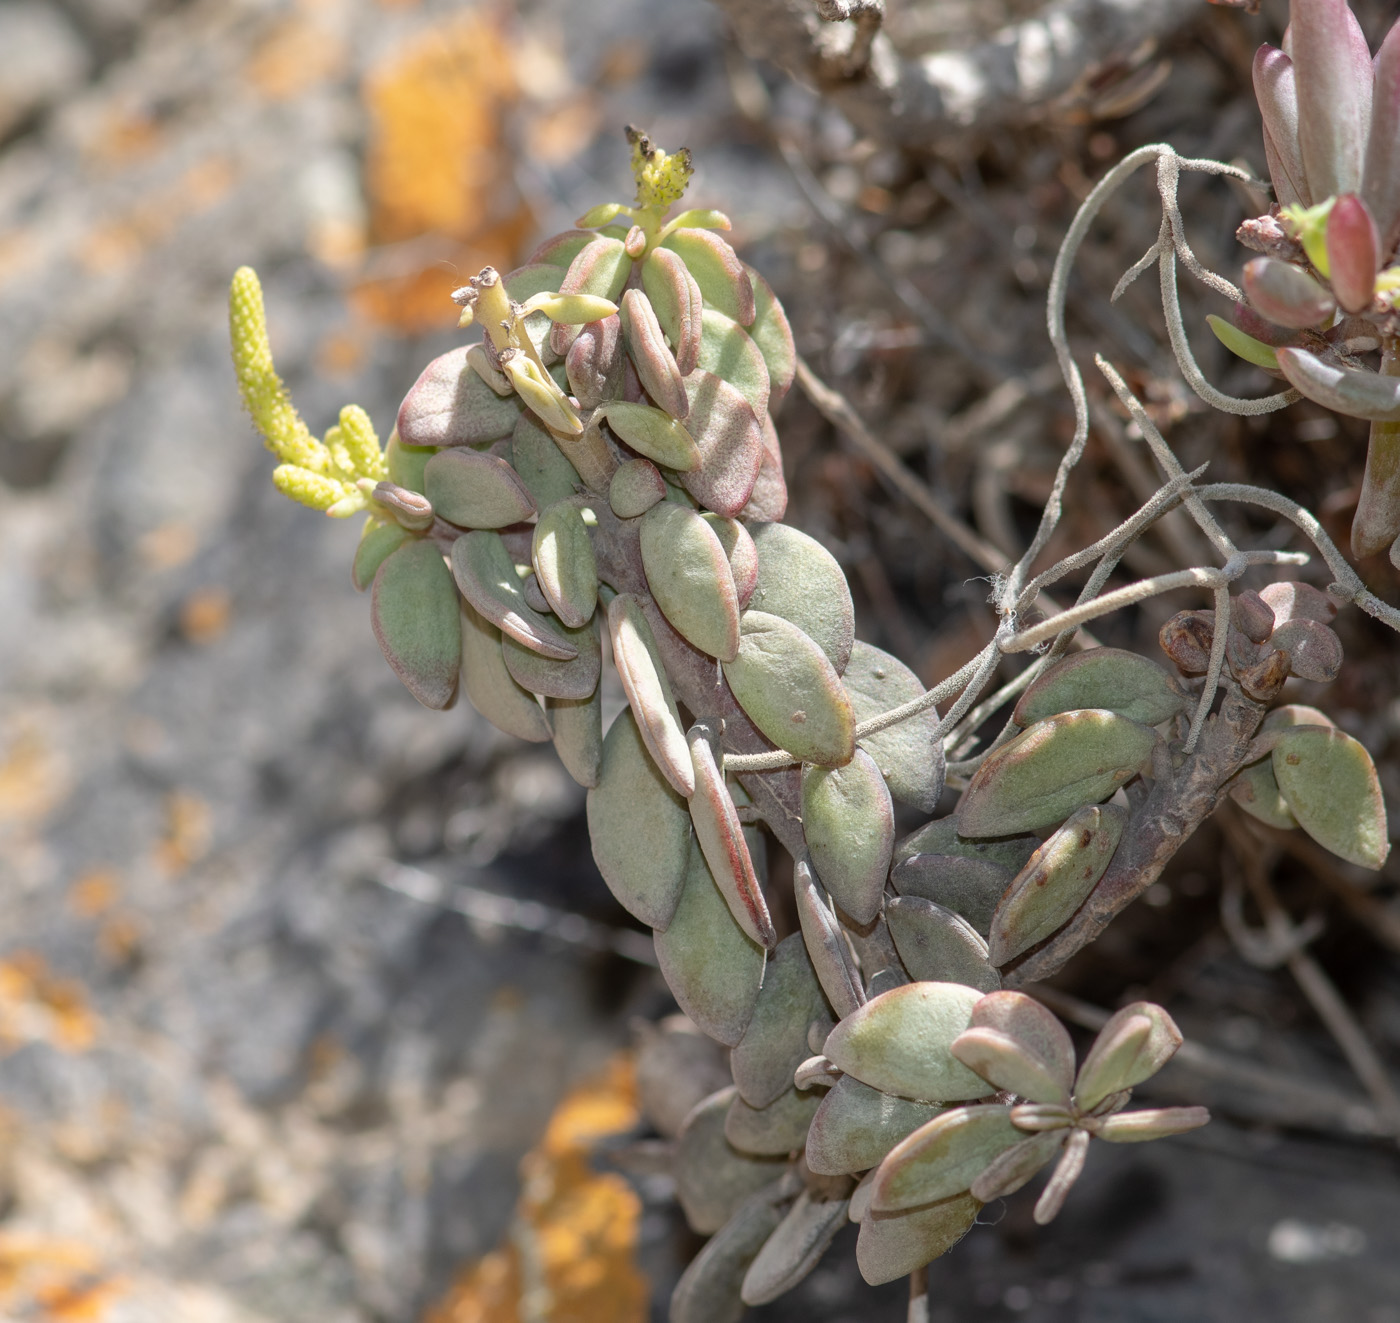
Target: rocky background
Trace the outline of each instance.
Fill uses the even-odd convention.
[[[595,1323],[663,1318],[669,1286],[696,1245],[670,1205],[662,1155],[637,1111],[632,1022],[673,1010],[647,950],[592,869],[578,790],[548,752],[501,737],[463,704],[445,715],[419,709],[381,660],[347,570],[358,527],[321,520],[278,497],[228,371],[223,299],[232,269],[247,261],[262,273],[278,363],[314,430],[353,399],[383,428],[424,361],[456,341],[447,290],[488,261],[507,268],[594,202],[627,195],[624,122],[697,154],[692,197],[730,212],[739,245],[786,299],[804,356],[849,396],[891,451],[994,545],[1018,546],[1042,500],[1070,425],[1043,333],[1043,297],[1057,241],[1093,178],[1131,146],[1153,140],[1263,168],[1247,63],[1283,17],[1208,10],[998,133],[898,152],[859,135],[827,102],[745,59],[699,0],[520,0],[514,8],[439,0],[2,0],[0,31],[0,1319],[106,1323]],[[1247,964],[1220,925],[1217,891],[1230,854],[1212,831],[1059,982],[1100,1007],[1144,992],[1165,1003],[1205,1052],[1161,1077],[1167,1094],[1216,1108],[1212,1127],[1169,1144],[1099,1153],[1056,1227],[1037,1231],[1018,1197],[932,1269],[934,1320],[1400,1322],[1400,1173],[1394,1116],[1365,1092],[1289,976]],[[793,392],[781,421],[794,521],[823,539],[849,569],[862,634],[940,680],[991,635],[983,577]],[[1105,294],[1156,233],[1155,200],[1146,182],[1113,208],[1081,262],[1071,321],[1080,349],[1110,352],[1149,400],[1190,467],[1281,486],[1345,529],[1365,450],[1355,429],[1305,405],[1254,423],[1203,414],[1170,364],[1149,286],[1111,308]],[[1316,952],[1382,1059],[1400,1048],[1394,863],[1378,881],[1282,858],[1276,877],[1296,915],[1326,913]],[[1400,669],[1395,639],[1354,614],[1341,621],[1349,667],[1330,692],[1298,689],[1367,743],[1400,806]],[[1131,507],[1145,470],[1114,410],[1103,408],[1061,539],[1065,549],[1095,540]],[[755,1320],[900,1320],[902,1289],[866,1290],[853,1271],[853,1229],[800,1290]],[[892,3],[888,30],[911,53],[965,45],[1032,10],[1025,1]],[[1261,207],[1225,184],[1189,184],[1183,198],[1205,260],[1232,273],[1234,224]],[[1182,594],[1108,623],[1104,640],[1146,651]],[[1258,392],[1263,382],[1197,338],[1207,369],[1227,388]],[[701,1091],[724,1064],[692,1042],[678,1079]],[[1134,573],[1175,567],[1172,543],[1152,537],[1135,553]],[[1359,6],[1375,44],[1391,5]],[[1374,587],[1400,601],[1398,576],[1378,567]]]

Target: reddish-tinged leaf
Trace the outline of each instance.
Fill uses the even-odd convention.
[[[525,646],[551,658],[567,661],[578,655],[578,649],[545,617],[529,606],[524,597],[519,576],[499,533],[485,530],[474,530],[457,539],[452,548],[452,575],[466,600],[496,626]]]
[[[1040,1003],[1022,993],[1011,991],[996,991],[983,998],[973,1008],[970,1031],[995,1033],[1018,1045],[1034,1065],[1034,1075],[1020,1071],[1016,1084],[1003,1083],[997,1076],[983,1075],[993,1083],[1040,1103],[1067,1103],[1074,1076],[1074,1048],[1068,1033],[1052,1013]],[[962,1059],[961,1049],[956,1049],[954,1053]]]
[[[1379,268],[1379,238],[1375,223],[1365,203],[1354,193],[1346,193],[1337,198],[1328,217],[1326,235],[1330,282],[1338,303],[1346,312],[1357,313],[1369,308],[1374,297],[1376,274]]]
[[[590,235],[588,240],[573,258],[558,292],[562,294],[588,294],[616,302],[626,283],[633,265],[620,240],[602,235]],[[555,324],[550,331],[550,346],[557,355],[565,356],[581,329],[575,325]]]
[[[785,1162],[738,1152],[724,1136],[725,1121],[736,1092],[732,1085],[700,1100],[683,1119],[677,1138],[674,1166],[677,1196],[690,1228],[700,1235],[711,1235],[720,1229],[747,1198],[775,1181],[784,1173]]]
[[[1294,348],[1283,348],[1276,351],[1279,365],[1289,383],[1310,399],[1342,414],[1386,422],[1400,422],[1400,376],[1389,376],[1363,370],[1334,367],[1305,350]]]
[[[758,522],[777,522],[783,520],[787,504],[787,488],[782,466],[782,456],[774,423],[769,414],[761,420],[763,451],[760,469],[748,502],[741,513],[742,519]]]
[[[1111,1094],[1134,1087],[1159,1071],[1181,1046],[1183,1038],[1173,1020],[1162,1007],[1146,1002],[1135,1002],[1119,1010],[1104,1025],[1079,1070],[1074,1087],[1075,1103],[1083,1110],[1091,1110]]]
[[[688,375],[696,366],[701,339],[703,303],[700,289],[678,254],[665,247],[653,249],[642,265],[642,284],[674,353],[676,363],[682,375]]]
[[[1306,328],[1320,325],[1336,310],[1333,296],[1306,272],[1292,264],[1268,257],[1259,257],[1246,262],[1243,273],[1244,290],[1253,308],[1270,322],[1289,328]]]
[[[698,368],[684,379],[690,405],[687,426],[700,452],[700,465],[680,476],[683,485],[702,505],[724,516],[737,517],[751,498],[764,453],[761,421],[737,387],[715,375]]]
[[[1255,54],[1253,66],[1253,84],[1263,118],[1266,152],[1278,202],[1282,205],[1299,202],[1309,206],[1313,200],[1307,189],[1298,137],[1298,101],[1292,60],[1282,51],[1265,43]]]
[[[863,1278],[869,1285],[878,1285],[904,1277],[948,1251],[964,1236],[974,1223],[983,1203],[969,1194],[960,1194],[930,1206],[899,1213],[880,1214],[870,1209],[861,1220],[856,1252],[857,1264]]]
[[[658,768],[677,792],[689,799],[695,788],[691,757],[670,685],[657,653],[654,637],[637,599],[632,594],[620,594],[608,605],[607,616],[615,665],[644,742]]]
[[[522,410],[516,396],[502,398],[466,363],[467,345],[435,358],[424,370],[401,404],[397,420],[397,434],[404,445],[445,447],[482,445],[511,435]]]
[[[1004,1150],[1022,1141],[1023,1136],[1010,1121],[1010,1108],[1003,1105],[957,1107],[938,1115],[894,1146],[882,1161],[869,1199],[872,1212],[900,1211],[945,1199],[967,1190],[988,1164]]]
[[[767,367],[771,390],[769,412],[775,412],[790,388],[795,375],[796,365],[795,343],[787,317],[767,281],[750,267],[746,267],[754,290],[756,314],[749,333],[761,351]]]
[[[440,452],[427,461],[424,471],[424,491],[439,516],[448,522],[464,528],[497,529],[528,520],[536,513],[535,503],[529,491],[509,463],[492,455],[469,449],[453,449]]]
[[[689,643],[709,655],[728,662],[736,657],[740,647],[740,615],[733,576],[726,553],[716,533],[696,509],[663,501],[643,514],[640,537],[641,558],[650,591],[666,618]]]
[[[741,930],[767,950],[777,945],[776,933],[756,875],[738,815],[715,756],[715,734],[707,724],[697,723],[687,734],[695,786],[689,802],[694,831],[715,880]]]
[[[583,325],[565,357],[565,366],[569,387],[583,409],[590,409],[620,394],[623,369],[622,330],[620,315],[614,314],[601,320]]]
[[[681,257],[700,290],[705,302],[746,328],[755,320],[756,309],[753,286],[743,265],[730,245],[715,232],[703,229],[681,228],[674,231],[663,241],[662,246],[675,252]]]
[[[639,457],[622,463],[613,476],[608,493],[610,507],[619,518],[628,519],[638,517],[666,497],[666,484],[656,465],[647,459]]]
[[[894,841],[894,813],[890,794],[875,762],[863,749],[856,749],[851,761],[840,768],[805,767],[802,775],[803,832],[816,873],[838,904],[859,926],[869,925],[879,912]]]
[[[371,606],[372,627],[386,660],[416,699],[427,707],[441,709],[450,705],[456,690],[461,660],[461,639],[457,594],[439,548],[432,542],[415,538],[403,544],[383,561],[373,579]]]
[[[844,1199],[818,1200],[804,1190],[757,1255],[744,1278],[741,1293],[744,1303],[755,1307],[773,1301],[804,1279],[816,1265],[846,1220],[848,1201]]]
[[[1144,1142],[1187,1132],[1207,1124],[1210,1119],[1209,1110],[1199,1106],[1188,1106],[1123,1112],[1107,1117],[1099,1125],[1097,1136],[1109,1142],[1124,1143]]]
[[[646,391],[656,405],[678,420],[685,420],[689,411],[689,403],[678,366],[647,295],[642,290],[634,288],[626,291],[622,298],[621,313],[623,332],[631,360]]]
[[[1374,60],[1374,95],[1362,194],[1376,222],[1381,241],[1380,250],[1383,262],[1393,254],[1400,239],[1400,21],[1391,27]]]
[[[1291,47],[1297,90],[1301,155],[1308,188],[1318,203],[1332,195],[1358,191],[1361,185],[1371,113],[1373,70],[1369,47],[1347,0],[1293,0],[1290,11]]]
[[[797,861],[794,871],[794,894],[803,940],[817,977],[837,1017],[846,1017],[866,1002],[864,988],[852,963],[845,940],[813,877],[810,864],[805,859]]]

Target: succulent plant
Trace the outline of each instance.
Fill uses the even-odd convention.
[[[408,392],[383,452],[364,412],[348,406],[321,442],[301,422],[272,366],[256,275],[236,274],[230,301],[235,364],[247,409],[282,462],[273,478],[288,495],[332,516],[367,515],[352,569],[386,659],[420,703],[443,709],[460,694],[502,731],[554,747],[584,788],[594,860],[619,905],[654,931],[657,962],[681,1009],[730,1052],[734,1085],[701,1101],[681,1125],[675,1156],[679,1198],[695,1230],[712,1237],[682,1278],[672,1302],[672,1323],[719,1323],[786,1290],[813,1268],[846,1218],[861,1222],[858,1265],[872,1283],[915,1271],[958,1241],[986,1200],[1012,1192],[1058,1159],[1036,1217],[1052,1218],[1079,1171],[1090,1136],[1123,1143],[1175,1134],[1207,1120],[1201,1108],[1123,1112],[1129,1093],[1169,1059],[1181,1037],[1163,1009],[1137,1002],[1112,1017],[1075,1076],[1069,1035],[1045,1008],[1003,985],[1056,968],[1146,886],[1224,795],[1273,825],[1300,827],[1342,857],[1378,869],[1388,849],[1378,782],[1365,749],[1310,709],[1266,710],[1289,675],[1331,680],[1342,662],[1331,597],[1296,581],[1229,595],[1246,564],[1297,564],[1297,553],[1229,551],[1228,571],[1181,571],[1214,592],[1218,610],[1182,613],[1161,634],[1176,671],[1115,648],[1066,654],[1076,624],[1158,588],[1119,590],[1017,633],[1015,595],[995,644],[951,679],[929,692],[901,661],[856,638],[852,599],[840,565],[818,541],[783,523],[787,493],[773,411],[793,382],[797,361],[788,321],[772,291],[722,237],[730,222],[718,211],[667,212],[683,195],[691,163],[630,130],[636,201],[598,206],[508,274],[487,268],[452,296],[483,338],[433,360]],[[1041,580],[1099,556],[1109,568],[1140,529],[1184,500],[1209,530],[1202,490],[1176,467],[1160,494],[1110,538],[1028,583],[1018,568],[1004,590],[1033,602]],[[991,707],[1019,698],[1003,734],[971,758],[965,741],[986,716],[971,709],[1001,655],[1055,642]],[[797,931],[781,937],[766,868],[770,837],[792,854]],[[896,841],[894,801],[936,815],[949,780],[945,748],[962,749],[959,806]],[[600,675],[610,655],[628,704],[603,732]]]
[[[1255,56],[1252,78],[1263,119],[1264,147],[1276,201],[1268,214],[1245,222],[1238,233],[1243,243],[1264,254],[1244,265],[1243,288],[1247,303],[1237,305],[1233,324],[1213,316],[1211,326],[1230,350],[1285,379],[1300,394],[1339,413],[1372,421],[1364,482],[1351,532],[1352,552],[1360,559],[1390,547],[1392,560],[1400,566],[1400,246],[1400,21],[1393,26],[1373,59],[1347,0],[1293,0],[1282,50],[1263,44]]]

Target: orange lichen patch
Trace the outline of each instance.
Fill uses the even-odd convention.
[[[592,1170],[591,1151],[605,1137],[632,1129],[638,1122],[634,1069],[630,1054],[620,1053],[610,1061],[602,1074],[569,1094],[556,1110],[541,1142],[522,1162],[523,1189],[507,1243],[472,1265],[437,1306],[428,1312],[423,1323],[579,1323],[639,1323],[647,1314],[648,1286],[634,1259],[641,1201],[621,1177]]]
[[[51,974],[43,958],[34,952],[21,951],[0,962],[0,1044],[11,1049],[28,1043],[45,1042],[67,1051],[84,1051],[91,1047],[96,1037],[98,1019],[88,1005],[81,984]]]
[[[179,613],[180,630],[185,639],[197,645],[210,643],[226,632],[231,616],[231,600],[227,591],[217,587],[207,587],[191,593],[181,605]]]
[[[143,929],[141,924],[133,917],[118,914],[102,925],[97,935],[97,947],[105,959],[113,965],[121,965],[131,960],[140,948]]]
[[[323,24],[303,16],[292,16],[281,22],[260,43],[245,67],[244,73],[249,83],[270,100],[284,100],[339,74],[345,66],[346,53],[343,40]]]
[[[155,528],[142,535],[138,543],[138,550],[143,561],[150,569],[165,570],[180,566],[192,558],[198,548],[198,533],[192,525],[181,521],[170,521]]]
[[[205,854],[209,846],[212,827],[212,817],[209,805],[197,796],[182,792],[174,792],[166,798],[167,825],[165,834],[155,847],[156,862],[166,873],[175,874],[183,871]]]
[[[319,376],[348,376],[357,372],[364,364],[368,347],[367,338],[353,329],[334,331],[324,337],[316,349],[316,363]]]
[[[379,67],[367,80],[363,91],[370,122],[366,169],[372,243],[397,245],[435,235],[409,270],[386,275],[372,274],[356,293],[361,310],[376,321],[409,331],[451,325],[457,313],[446,297],[452,287],[487,263],[508,264],[533,227],[532,218],[513,185],[513,171],[502,123],[502,108],[517,96],[510,49],[497,18],[474,11],[433,28]]]
[[[102,1274],[99,1257],[91,1247],[78,1241],[0,1231],[0,1317],[31,1319],[38,1323],[99,1323],[111,1315],[111,1307],[126,1288],[120,1279]]]
[[[150,156],[161,146],[164,136],[157,121],[142,109],[115,108],[105,117],[86,146],[86,153],[93,162],[111,168],[120,168]]]
[[[36,729],[22,727],[7,750],[0,757],[0,821],[34,822],[41,819],[57,804],[63,792],[63,780],[57,760]]]
[[[136,208],[94,228],[83,243],[80,256],[85,268],[97,274],[108,274],[133,263],[151,248],[168,238],[185,219],[208,209],[228,193],[237,177],[234,166],[226,157],[214,156],[193,165],[174,185],[158,191]]]
[[[120,876],[112,869],[94,869],[82,875],[73,882],[67,896],[67,905],[72,912],[83,918],[94,918],[108,911],[117,901],[120,890]]]

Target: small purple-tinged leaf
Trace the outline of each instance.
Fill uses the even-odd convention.
[[[1046,1165],[1053,1160],[1068,1138],[1068,1132],[1062,1128],[1032,1134],[1004,1151],[988,1165],[972,1184],[971,1191],[974,1197],[987,1202],[1010,1195],[1024,1186]]]
[[[1236,629],[1254,644],[1262,644],[1268,640],[1278,622],[1272,608],[1257,592],[1247,590],[1231,595],[1230,619],[1232,627]]]
[[[1298,725],[1281,733],[1271,755],[1273,771],[1284,800],[1302,828],[1323,847],[1342,858],[1367,869],[1380,870],[1389,852],[1385,807],[1374,764],[1364,746],[1340,730]]]
[[[601,673],[601,652],[598,629],[589,621],[579,628],[562,630],[563,635],[578,651],[573,659],[560,660],[547,657],[507,635],[502,640],[502,652],[508,671],[521,686],[532,693],[551,698],[582,700],[591,697],[596,690]]]
[[[890,794],[875,762],[865,751],[857,748],[850,762],[840,768],[804,767],[802,775],[802,829],[815,871],[840,908],[862,927],[871,923],[879,913],[894,840],[894,812]]]
[[[740,612],[747,609],[757,586],[758,570],[757,550],[748,529],[737,520],[706,512],[701,515],[715,532],[728,558],[735,585]]]
[[[473,607],[504,632],[525,646],[553,659],[567,661],[578,655],[578,649],[542,615],[529,606],[524,597],[519,575],[499,533],[487,530],[474,530],[457,539],[452,548],[452,576],[462,594]]]
[[[425,706],[437,709],[449,707],[455,694],[461,662],[461,641],[457,594],[439,548],[430,541],[414,539],[399,547],[382,562],[372,582],[371,616],[374,633],[386,660],[416,699]]]
[[[688,428],[700,453],[699,465],[681,474],[683,487],[705,507],[727,517],[737,517],[751,497],[764,456],[763,431],[760,419],[737,388],[713,374],[697,368],[684,379],[690,406]]]
[[[866,1002],[865,993],[841,929],[821,895],[808,861],[802,858],[796,862],[794,870],[794,894],[802,936],[815,973],[827,998],[838,1017],[845,1018]]]
[[[755,320],[756,308],[753,288],[743,264],[729,244],[712,231],[702,229],[680,228],[671,232],[662,242],[662,247],[679,254],[698,286],[705,302],[746,328]]]
[[[1380,263],[1379,237],[1375,223],[1364,201],[1354,193],[1345,193],[1336,199],[1327,220],[1326,240],[1330,282],[1338,303],[1348,313],[1359,313],[1370,307],[1375,294],[1375,279]]]
[[[803,1280],[814,1268],[846,1220],[848,1201],[844,1199],[817,1200],[808,1191],[803,1191],[755,1258],[743,1280],[741,1296],[745,1304],[755,1306],[770,1303]]]
[[[1187,1132],[1205,1125],[1210,1121],[1210,1112],[1202,1106],[1186,1106],[1124,1112],[1109,1116],[1100,1122],[1097,1131],[1098,1137],[1109,1142],[1124,1143],[1144,1142]]]
[[[602,235],[590,235],[589,239],[573,258],[558,292],[562,294],[590,294],[615,303],[622,292],[632,268],[632,262],[620,240]],[[564,357],[581,329],[577,325],[555,324],[550,331],[550,346],[556,354]]]
[[[1060,822],[1080,808],[1107,798],[1146,762],[1158,738],[1155,730],[1103,709],[1085,709],[1052,716],[1036,724],[990,756],[973,777],[957,812],[958,830],[962,835],[995,836],[1040,829]]]
[[[1006,1149],[1022,1141],[1023,1135],[1011,1124],[1009,1107],[997,1104],[953,1108],[932,1119],[894,1146],[882,1161],[869,1199],[872,1212],[901,1211],[950,1197],[967,1190],[987,1165]]]
[[[615,314],[583,326],[565,356],[565,368],[570,389],[583,409],[591,409],[620,394],[623,370],[622,329],[620,316]]]
[[[881,1214],[869,1209],[862,1218],[856,1251],[858,1269],[868,1285],[876,1286],[904,1277],[947,1252],[962,1238],[975,1222],[983,1203],[969,1194],[959,1194],[930,1206],[899,1213]]]
[[[1337,615],[1337,604],[1326,594],[1308,584],[1296,581],[1283,581],[1267,585],[1259,591],[1259,597],[1273,610],[1276,627],[1294,619],[1311,619],[1327,625]]]
[[[646,458],[638,457],[622,463],[614,474],[609,487],[608,498],[614,514],[623,519],[637,518],[665,498],[666,484],[656,465]]]
[[[1341,641],[1332,629],[1314,620],[1298,619],[1280,625],[1270,638],[1269,648],[1289,653],[1291,673],[1299,678],[1320,683],[1329,683],[1337,678],[1344,658]]]
[[[1262,115],[1267,155],[1277,200],[1281,206],[1297,202],[1310,206],[1313,199],[1307,188],[1298,137],[1298,99],[1292,60],[1281,50],[1264,43],[1257,51],[1253,63],[1253,84]]]
[[[845,1017],[830,1033],[823,1049],[831,1061],[846,1073],[879,1090],[922,1101],[958,1101],[986,1096],[987,1084],[950,1055],[950,1044],[968,1027],[973,1007],[981,995],[974,989],[950,982],[917,982],[884,993]]]
[[[1380,251],[1383,261],[1393,253],[1400,238],[1400,21],[1392,26],[1375,57],[1372,114],[1362,189],[1362,194],[1376,222],[1380,237]]]
[[[1268,321],[1283,327],[1298,329],[1318,326],[1332,314],[1336,306],[1333,296],[1309,274],[1297,266],[1269,257],[1258,257],[1247,262],[1243,270],[1244,289],[1251,306]]]
[[[647,393],[655,404],[677,420],[685,420],[689,411],[689,403],[680,372],[673,354],[667,344],[656,314],[647,296],[642,290],[634,288],[626,291],[622,298],[621,311],[622,327],[630,358]]]
[[[701,291],[679,255],[664,247],[655,249],[644,261],[642,267],[642,285],[674,353],[677,366],[683,376],[693,371],[696,365],[701,340],[703,303]]]
[[[905,968],[914,980],[939,980],[961,983],[987,993],[1000,987],[1000,976],[989,966],[987,943],[967,921],[951,910],[919,897],[907,896],[886,900],[885,915],[896,949]]]
[[[662,774],[677,792],[688,799],[695,787],[691,755],[667,675],[657,651],[654,635],[637,598],[632,594],[618,594],[606,608],[614,663],[645,746]]]
[[[1308,188],[1316,201],[1361,188],[1371,109],[1373,70],[1368,46],[1347,0],[1293,0],[1290,11],[1291,48],[1298,101],[1298,130],[1302,161]]]
[[[1164,1009],[1149,1002],[1135,1002],[1119,1010],[1104,1025],[1079,1070],[1074,1087],[1075,1104],[1084,1111],[1091,1111],[1112,1094],[1133,1088],[1160,1070],[1181,1046],[1183,1038],[1175,1023]]]
[[[661,972],[682,1010],[708,1035],[727,1046],[734,1047],[743,1039],[754,1010],[762,983],[765,950],[741,930],[714,881],[698,843],[691,838],[683,891],[666,931],[655,933],[655,945]],[[636,824],[650,822],[644,813],[633,813],[631,829],[639,852],[645,853],[653,830],[639,831]]]
[[[1045,1006],[1025,994],[1008,990],[989,993],[974,1006],[970,1024],[973,1029],[988,1029],[1004,1035],[1016,1042],[1036,1061],[1046,1080],[1050,1097],[1040,1098],[1021,1089],[1015,1091],[1038,1102],[1055,1103],[1066,1100],[1074,1078],[1074,1047],[1067,1030]]]
[[[1033,1216],[1038,1225],[1047,1225],[1058,1215],[1070,1190],[1082,1172],[1087,1154],[1090,1138],[1087,1132],[1080,1130],[1072,1130],[1065,1141],[1063,1151],[1052,1175],[1035,1206]]]
[[[757,877],[735,806],[720,771],[716,753],[718,742],[716,733],[708,723],[696,723],[686,735],[693,768],[694,789],[689,801],[692,824],[709,868],[737,923],[747,936],[769,951],[777,944],[776,933]]]
[[[782,455],[775,427],[771,416],[766,416],[761,420],[763,450],[759,472],[749,499],[740,515],[743,519],[754,522],[778,522],[783,519],[787,504],[787,489],[782,464]]]
[[[511,435],[522,412],[517,397],[500,398],[465,361],[469,346],[462,346],[431,361],[401,403],[396,428],[402,444],[440,447],[482,445]]]
[[[1128,811],[1112,803],[1078,809],[1043,845],[1011,883],[994,916],[989,937],[989,956],[993,965],[1000,967],[1045,939],[1066,923],[1085,901],[1109,866],[1128,820]]]

